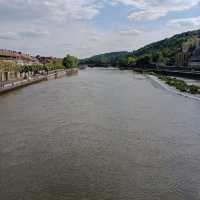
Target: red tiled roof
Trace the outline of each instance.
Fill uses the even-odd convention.
[[[11,50],[1,49],[0,50],[0,56],[4,56],[13,58],[22,59],[29,59],[27,60],[31,59],[31,56],[27,54],[23,54],[23,53]]]

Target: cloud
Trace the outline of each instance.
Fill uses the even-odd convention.
[[[27,38],[31,37],[32,38],[37,37],[35,38],[46,36],[50,35],[49,34],[49,32],[47,31],[43,31],[29,30],[31,31],[26,31],[18,32],[17,34],[22,38]]]
[[[13,32],[6,32],[0,33],[0,39],[3,40],[16,40],[30,38],[37,38],[47,36],[49,35],[49,32],[47,31],[42,31],[31,30],[27,31]]]
[[[141,7],[139,8],[144,7],[145,7],[147,3],[147,1],[143,0],[113,0],[111,1],[115,4],[114,5],[119,3],[124,4],[130,6]]]
[[[20,17],[20,20],[26,20],[30,19],[37,20],[51,20],[51,19],[60,21],[72,19],[79,20],[90,20],[95,16],[99,14],[99,11],[102,7],[104,0],[96,1],[98,0],[47,0],[43,1],[39,0],[0,0],[0,13],[4,13],[3,14],[7,13],[7,17],[9,18],[13,18],[13,20],[18,20]]]
[[[197,5],[200,3],[200,0],[113,0],[114,3],[122,4],[130,6],[135,10],[131,12],[128,17],[131,21],[151,20],[155,20],[161,17],[166,16],[169,12],[173,12],[178,11],[188,10]]]
[[[127,30],[122,30],[118,33],[121,35],[130,36],[137,36],[142,34],[142,31],[135,29],[129,29]]]
[[[19,39],[18,34],[10,32],[5,32],[7,33],[0,33],[0,40],[15,40]]]
[[[179,27],[194,27],[198,27],[198,19],[176,20],[170,22],[171,25],[163,26],[162,30],[157,28],[162,24],[154,24],[152,30],[150,23],[147,27],[145,23],[136,23],[134,27],[129,21],[154,20],[166,15],[170,12],[177,11],[187,10],[198,4],[199,0],[0,0],[0,38],[1,48],[13,49],[23,51],[31,51],[30,53],[34,55],[36,54],[58,56],[63,56],[68,53],[81,57],[85,57],[96,54],[111,51],[131,50],[141,47],[148,43],[167,37],[173,33],[183,31],[177,28],[168,28],[173,25]],[[165,23],[170,19],[165,18]]]
[[[61,43],[57,45],[58,47],[62,46],[63,47],[72,47],[73,45],[73,43]]]
[[[93,42],[97,42],[101,40],[102,38],[98,36],[92,36],[89,40]]]
[[[197,17],[187,18],[176,19],[172,20],[169,22],[168,23],[168,27],[173,28],[182,28],[187,30],[190,29],[199,29],[200,27],[200,16]]]
[[[150,20],[155,20],[166,15],[167,14],[166,10],[156,9],[145,9],[147,10],[143,10],[135,12],[132,13],[128,16],[129,20],[134,21],[138,21],[147,20],[145,19]]]

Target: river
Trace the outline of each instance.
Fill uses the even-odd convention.
[[[178,95],[164,89],[157,83],[147,77],[127,71],[96,69],[81,70],[79,75],[40,83],[0,96],[0,199],[5,200],[200,200],[200,102],[195,100]]]

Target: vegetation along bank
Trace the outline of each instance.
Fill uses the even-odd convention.
[[[200,94],[200,87],[195,85],[188,85],[185,81],[172,77],[162,75],[158,75],[158,78],[163,81],[170,86],[174,87],[178,90],[182,92],[186,92],[192,94]]]

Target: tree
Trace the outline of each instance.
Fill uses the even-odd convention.
[[[127,67],[129,63],[128,62],[128,58],[124,57],[125,58],[120,58],[119,61],[119,67],[124,68],[122,67]]]
[[[132,56],[129,56],[128,59],[128,64],[130,65],[131,64],[135,64],[136,60],[136,57]]]
[[[108,59],[105,55],[101,55],[100,58],[100,64],[102,64],[103,65],[108,64]]]
[[[145,66],[149,65],[151,60],[149,56],[145,55],[147,56],[143,56],[139,57],[136,63],[136,65],[141,66]]]
[[[63,64],[66,69],[75,68],[78,66],[78,58],[75,57],[68,54],[65,58],[64,56],[63,63]]]
[[[152,62],[156,63],[160,61],[160,53],[156,52],[153,52],[152,55]]]

